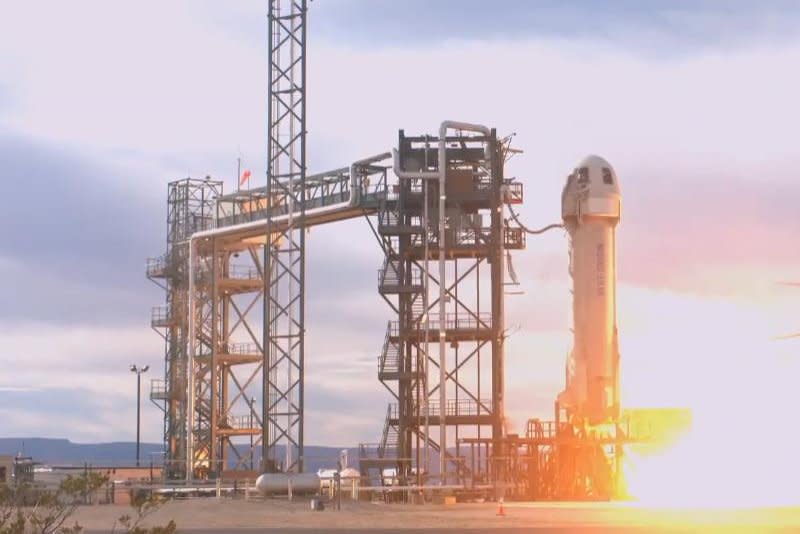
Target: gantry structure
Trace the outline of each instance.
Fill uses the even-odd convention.
[[[216,200],[222,193],[223,184],[219,181],[187,179],[172,182],[168,185],[167,204],[167,227],[166,252],[161,256],[147,260],[146,276],[166,291],[166,305],[151,309],[151,326],[165,341],[164,378],[151,380],[150,399],[163,409],[164,415],[163,435],[169,475],[174,478],[184,471],[184,453],[188,444],[189,431],[188,420],[190,392],[188,388],[190,331],[189,326],[190,285],[189,258],[189,243],[193,234],[211,228],[214,222],[216,210]]]
[[[444,122],[437,136],[407,136],[401,130],[393,166],[398,180],[396,196],[383,202],[377,216],[377,234],[385,256],[378,274],[378,291],[393,311],[394,319],[388,322],[379,359],[379,379],[395,399],[388,407],[380,442],[360,445],[361,473],[379,482],[387,471],[402,485],[431,483],[468,485],[496,481],[500,474],[494,458],[501,456],[504,430],[504,342],[506,338],[504,312],[505,258],[509,251],[525,248],[525,232],[504,217],[504,206],[523,202],[522,183],[503,176],[508,145],[497,138],[496,131],[476,125]],[[461,449],[465,439],[479,439],[481,446]]]
[[[300,291],[289,298],[289,290],[275,287],[284,280],[276,280],[277,266],[268,267],[269,253],[264,249],[285,247],[284,236],[295,223],[305,228],[377,213],[387,194],[387,166],[375,164],[390,155],[383,154],[341,169],[306,177],[301,206],[295,205],[293,214],[286,194],[254,189],[225,194],[219,181],[183,179],[169,184],[170,217],[180,218],[176,226],[184,229],[169,241],[166,254],[148,262],[148,276],[167,290],[167,306],[153,309],[152,325],[166,340],[165,378],[152,381],[151,398],[165,408],[165,438],[168,469],[174,478],[211,478],[229,470],[301,470],[302,455],[301,431],[292,431],[303,423],[299,393],[302,389],[303,366],[289,362],[287,354],[274,346],[287,336],[275,327],[280,307],[298,306],[305,293]],[[266,293],[269,314],[262,313]],[[173,206],[173,199],[183,202],[180,207]]]
[[[279,317],[302,307],[305,296],[300,278],[287,271],[299,261],[297,244],[291,260],[277,256],[288,244],[290,230],[366,216],[386,256],[378,273],[377,288],[396,316],[387,326],[379,359],[378,377],[397,400],[390,405],[381,442],[373,450],[363,445],[362,469],[393,467],[405,477],[438,471],[455,479],[491,473],[491,456],[498,454],[503,432],[504,255],[524,246],[524,233],[502,216],[505,204],[522,202],[522,185],[503,176],[504,147],[494,131],[460,123],[446,123],[447,137],[399,135],[398,150],[354,162],[350,166],[306,177],[296,195],[265,187],[225,194],[219,181],[183,179],[169,184],[168,251],[148,264],[148,275],[167,289],[167,307],[155,309],[151,325],[163,333],[166,342],[165,379],[154,381],[150,398],[164,405],[168,471],[176,478],[213,477],[230,470],[302,470],[302,360],[295,364],[288,356],[305,333],[300,322],[278,325]],[[486,438],[477,463],[458,454],[461,441],[470,438]],[[441,468],[430,468],[434,450]],[[289,278],[297,288],[286,287]]]
[[[307,8],[305,0],[270,0],[269,5],[269,94],[266,186],[225,193],[221,181],[184,178],[168,185],[167,251],[147,264],[147,276],[166,290],[166,306],[154,309],[151,324],[165,339],[164,378],[152,381],[151,399],[164,410],[165,472],[169,478],[213,478],[232,470],[260,472],[303,470],[304,419],[306,228],[365,216],[386,256],[378,276],[378,292],[390,306],[395,318],[387,326],[379,359],[378,378],[393,395],[379,444],[361,447],[363,472],[390,467],[403,479],[437,476],[439,482],[484,478],[496,471],[494,459],[502,453],[504,337],[503,284],[505,254],[525,246],[524,231],[504,218],[504,205],[522,202],[522,185],[503,174],[507,145],[489,128],[465,123],[443,122],[438,135],[406,137],[401,130],[395,154],[383,153],[325,173],[306,175],[306,46]],[[480,439],[477,456],[466,461],[460,447],[464,439]]]

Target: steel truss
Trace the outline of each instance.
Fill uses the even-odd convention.
[[[399,140],[399,167],[408,174],[420,173],[420,177],[400,180],[397,198],[385,201],[378,215],[377,233],[386,256],[378,275],[378,290],[398,318],[388,323],[379,362],[379,379],[397,400],[388,409],[380,443],[361,445],[361,473],[374,476],[374,471],[394,468],[400,484],[431,480],[423,474],[436,473],[431,457],[445,455],[444,472],[437,477],[440,483],[478,484],[498,478],[496,456],[502,455],[504,386],[503,382],[504,328],[503,295],[505,250],[525,248],[524,232],[503,219],[502,205],[522,202],[522,184],[503,178],[504,148],[494,133],[476,136],[460,132],[447,139],[444,251],[440,247],[439,182],[421,177],[438,172],[436,145],[440,139],[430,136],[406,137],[401,130]],[[462,440],[471,438],[485,441],[483,448],[470,447],[471,458],[462,454]],[[446,266],[442,271],[434,267],[443,253]],[[444,315],[439,308],[442,293],[446,297]],[[453,431],[441,432],[442,424]]]
[[[309,226],[378,212],[378,235],[386,255],[379,282],[380,292],[398,316],[387,328],[379,377],[397,399],[397,408],[389,408],[379,456],[394,448],[393,461],[403,476],[430,470],[430,449],[446,456],[441,479],[477,480],[492,471],[491,457],[501,452],[503,431],[503,274],[504,250],[524,248],[524,232],[502,220],[502,205],[521,200],[521,184],[503,178],[503,148],[494,133],[472,137],[461,133],[447,138],[447,201],[436,202],[444,194],[433,181],[405,179],[390,196],[384,167],[378,164],[387,154],[355,163],[349,168],[306,177],[306,0],[270,0],[268,11],[269,34],[267,188],[223,196],[221,182],[187,180],[171,184],[168,250],[165,256],[148,267],[148,277],[164,281],[169,308],[154,312],[153,326],[161,330],[167,344],[165,382],[153,384],[151,399],[164,403],[167,456],[172,476],[179,476],[182,462],[185,478],[217,476],[229,469],[301,471],[303,467],[305,292],[305,229]],[[428,153],[432,137],[407,138],[400,132],[400,162],[405,170],[437,171],[436,158]],[[480,437],[489,434],[491,443],[468,468],[460,452],[462,437]],[[443,256],[438,275],[426,264]],[[440,440],[434,439],[429,426],[441,426]],[[454,427],[455,433],[444,439],[446,427]],[[445,231],[430,222],[438,219]],[[429,316],[438,307],[438,320]]]
[[[222,192],[222,183],[217,181],[186,179],[171,182],[168,186],[167,249],[164,255],[147,261],[146,276],[166,291],[166,306],[153,308],[151,318],[151,325],[165,340],[164,378],[151,380],[150,399],[164,411],[165,472],[170,479],[183,476],[187,455],[188,408],[189,316],[189,250],[192,233],[210,228],[214,224],[216,199]]]
[[[263,314],[264,318],[262,375],[267,401],[263,403],[261,417],[264,422],[262,436],[262,470],[276,471],[282,463],[282,471],[302,471],[303,464],[304,370],[305,344],[305,242],[304,219],[305,215],[306,147],[306,31],[307,9],[305,0],[270,0],[268,16],[269,30],[269,122],[267,194],[267,245],[264,256],[264,266],[269,275],[264,278]],[[276,226],[273,222],[277,205],[286,205],[288,212],[286,224]],[[284,444],[284,457],[281,462],[277,457],[278,444]]]
[[[168,307],[154,308],[152,324],[167,340],[165,379],[152,382],[151,398],[165,409],[165,438],[171,478],[213,478],[228,470],[260,470],[264,430],[263,399],[270,386],[263,383],[264,282],[275,277],[274,263],[271,277],[264,277],[264,248],[269,210],[271,242],[304,213],[303,225],[307,227],[373,214],[387,195],[387,167],[379,164],[390,155],[386,153],[355,162],[351,166],[307,177],[303,191],[299,195],[303,204],[296,204],[283,194],[268,196],[263,188],[223,195],[221,182],[186,180],[170,184],[169,204],[168,251],[164,256],[148,261],[147,275],[167,291]],[[275,394],[267,402],[267,409],[275,412]],[[274,444],[281,434],[271,434]]]

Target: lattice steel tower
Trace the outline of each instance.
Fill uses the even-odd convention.
[[[306,33],[307,9],[306,0],[270,0],[268,16],[269,26],[269,98],[268,121],[267,244],[263,262],[268,275],[264,277],[263,380],[266,395],[262,413],[263,424],[262,445],[263,470],[276,469],[276,447],[280,442],[285,445],[284,471],[302,471],[303,455],[305,316],[305,244],[306,120]],[[278,216],[286,217],[286,224],[274,224]]]
[[[166,305],[153,308],[151,316],[151,326],[165,340],[164,378],[151,380],[150,398],[164,413],[165,471],[168,478],[177,478],[183,476],[187,455],[188,406],[189,402],[187,377],[189,361],[188,349],[189,345],[189,250],[192,233],[210,228],[214,224],[216,199],[222,192],[222,182],[187,178],[168,183],[167,220],[167,251],[161,256],[147,261],[147,277],[166,291]]]

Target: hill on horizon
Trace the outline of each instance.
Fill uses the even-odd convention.
[[[136,457],[136,442],[76,443],[64,438],[32,438],[0,438],[0,455],[20,455],[32,457],[34,461],[51,466],[81,466],[87,464],[95,466],[122,466],[135,465]],[[305,447],[306,471],[316,471],[321,468],[335,468],[340,451],[347,447],[307,446]],[[142,442],[140,449],[140,464],[149,465],[151,461],[156,465],[161,464],[163,453],[163,444],[149,443]],[[349,466],[358,466],[357,449],[347,448],[349,455]],[[277,452],[281,456],[281,447]]]

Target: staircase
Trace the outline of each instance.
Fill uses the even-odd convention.
[[[400,216],[398,210],[397,202],[386,202],[378,212],[378,232],[382,235],[408,235],[421,234],[423,230],[421,220],[417,217],[412,217],[407,220],[403,220]]]
[[[388,404],[381,442],[376,444],[363,443],[359,444],[359,465],[361,476],[367,479],[369,485],[387,485],[392,483],[392,476],[387,477],[385,471],[396,468],[397,464],[398,440],[398,431],[396,426],[397,410],[397,404]]]
[[[420,293],[414,297],[411,303],[411,323],[413,324],[420,323],[420,327],[424,327],[424,319],[425,307],[424,296]]]
[[[422,273],[420,269],[416,267],[412,267],[409,273],[403,273],[406,275],[401,277],[401,263],[400,259],[394,256],[387,256],[382,266],[378,272],[378,284],[379,294],[421,293],[423,289],[422,280]]]
[[[396,379],[400,370],[400,343],[393,335],[393,326],[391,322],[387,325],[387,329],[381,354],[379,358],[379,381]]]
[[[397,427],[393,424],[397,417],[397,405],[393,403],[388,405],[387,410],[381,443],[378,449],[378,456],[384,459],[397,458],[398,444],[398,438],[399,436]]]

